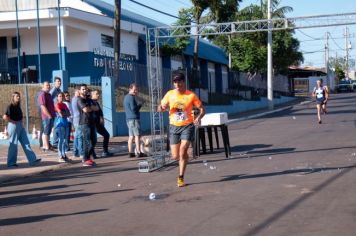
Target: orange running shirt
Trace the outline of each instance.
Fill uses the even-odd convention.
[[[200,100],[196,95],[196,94],[188,90],[186,90],[184,94],[182,94],[175,90],[169,90],[166,94],[162,100],[160,105],[169,106],[169,116],[170,124],[177,126],[184,126],[193,123],[193,116],[192,111],[193,105],[199,108],[202,106],[202,102]]]

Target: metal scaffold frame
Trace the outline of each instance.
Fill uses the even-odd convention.
[[[191,32],[189,36],[229,35],[241,33],[274,31],[279,30],[288,30],[308,28],[314,28],[336,26],[349,25],[356,24],[356,13],[344,13],[342,14],[336,14],[309,16],[289,18],[275,18],[269,19],[237,22],[217,23],[180,26],[167,26],[163,27],[149,28],[147,32],[147,37],[148,73],[150,98],[151,120],[151,128],[153,156],[139,163],[139,172],[149,172],[158,169],[171,162],[169,157],[169,153],[165,150],[164,136],[163,117],[162,113],[156,111],[162,97],[162,75],[160,59],[160,40],[169,38],[188,37],[180,32]]]

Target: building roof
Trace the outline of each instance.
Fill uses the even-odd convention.
[[[289,69],[289,77],[292,78],[298,77],[301,78],[305,78],[311,76],[324,76],[326,75],[325,68],[314,67],[310,66],[302,67],[294,66],[290,66]]]
[[[228,60],[224,50],[206,40],[200,39],[198,55],[199,58],[214,62],[220,63],[226,65],[228,64]],[[149,18],[127,10],[122,8],[121,13],[121,20],[129,21],[147,26],[147,28],[152,28],[162,26],[168,26],[161,22],[156,21]],[[98,0],[82,0],[85,2],[97,8],[101,13],[113,18],[114,18],[114,6],[108,3]],[[184,54],[191,56],[193,56],[194,48],[194,38],[190,38],[190,43],[184,51]]]

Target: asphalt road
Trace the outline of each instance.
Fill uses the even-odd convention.
[[[328,114],[323,116],[323,124],[318,125],[314,103],[297,105],[291,109],[265,117],[236,123],[229,126],[232,157],[225,160],[222,148],[189,163],[185,179],[188,185],[183,188],[176,188],[177,166],[173,165],[152,173],[139,173],[137,169],[137,161],[124,161],[117,157],[100,160],[96,168],[84,168],[79,165],[72,165],[67,168],[0,185],[0,235],[67,235],[239,235],[271,235],[275,236],[296,235],[320,235],[327,236],[356,235],[356,142],[355,137],[356,93],[332,95],[328,105]],[[148,200],[149,193],[155,193],[156,200]]]

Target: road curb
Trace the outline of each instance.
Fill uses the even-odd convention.
[[[57,170],[69,165],[68,163],[63,163],[59,164],[50,166],[36,167],[33,169],[30,168],[28,169],[23,173],[19,173],[9,174],[2,176],[0,176],[0,184],[1,184],[12,181],[16,179],[18,179],[28,177],[39,174],[44,173],[51,171]]]

